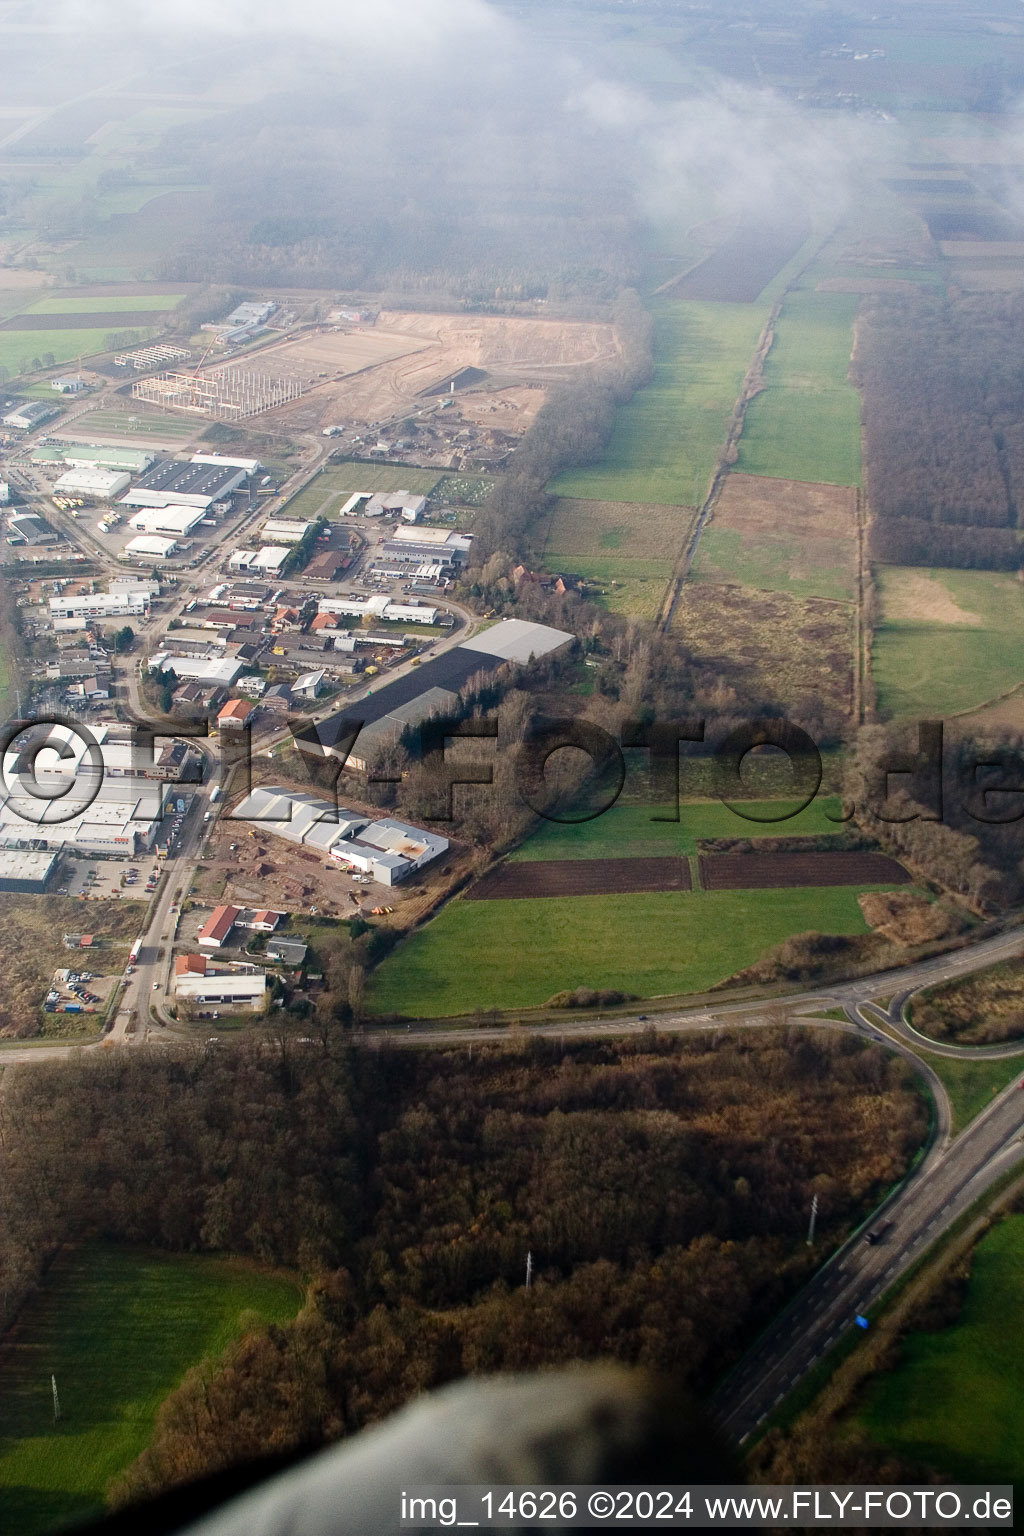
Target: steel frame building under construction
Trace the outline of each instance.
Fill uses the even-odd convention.
[[[133,383],[132,397],[168,408],[184,410],[216,420],[236,420],[251,416],[295,400],[302,395],[304,387],[300,379],[278,378],[237,368],[211,370],[205,375],[168,372]]]

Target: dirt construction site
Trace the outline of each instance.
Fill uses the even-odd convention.
[[[388,887],[351,878],[338,861],[262,830],[254,834],[244,821],[224,817],[210,838],[193,882],[192,895],[197,901],[211,905],[222,903],[308,915],[315,907],[317,915],[346,919],[358,915],[373,920],[375,907],[394,909],[385,915],[390,926],[404,929],[415,925],[435,905],[441,893],[468,868],[466,852],[453,846],[446,855],[398,886]]]
[[[326,330],[259,351],[259,373],[302,382],[303,398],[266,413],[264,421],[283,429],[312,430],[334,422],[377,423],[436,400],[439,393],[465,370],[479,371],[476,386],[493,382],[493,389],[476,387],[473,395],[484,412],[491,393],[498,408],[512,416],[524,403],[506,393],[509,386],[551,384],[578,367],[605,361],[620,351],[611,324],[518,318],[412,314],[384,311],[373,325],[344,330]]]

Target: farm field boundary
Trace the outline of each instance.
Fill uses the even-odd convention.
[[[859,487],[861,479],[860,396],[848,378],[858,298],[842,294],[795,290],[785,297],[776,325],[773,344],[763,369],[763,388],[750,403],[739,442],[738,467],[747,474]]]
[[[1024,676],[1024,593],[1016,577],[1008,573],[929,568],[878,566],[874,572],[880,611],[873,635],[872,670],[880,711],[889,716],[945,717],[971,712],[1002,694],[1010,694]],[[936,654],[944,656],[941,670],[935,667]],[[1009,705],[1011,724],[1014,700]]]
[[[855,614],[853,605],[815,598],[798,598],[787,592],[759,590],[746,586],[719,584],[704,580],[686,580],[674,609],[671,626],[683,634],[697,661],[713,666],[728,683],[789,710],[824,705],[847,718],[854,715]]]
[[[755,964],[765,953],[793,935],[809,931],[860,936],[870,931],[859,908],[857,886],[777,891],[655,892],[527,900],[454,900],[395,949],[371,976],[367,1000],[371,1013],[437,1018],[541,1006],[557,992],[581,986],[616,990],[647,998],[701,993]]]
[[[801,220],[789,219],[767,223],[761,219],[742,222],[737,229],[721,246],[664,291],[668,297],[679,300],[754,302],[771,281],[799,251],[811,233],[810,222],[805,218]]]
[[[624,860],[628,855],[643,857],[682,857],[697,853],[699,842],[723,838],[751,838],[769,845],[775,838],[795,836],[834,836],[841,828],[842,804],[837,797],[822,794],[804,808],[794,811],[794,803],[781,800],[752,800],[744,803],[744,814],[719,800],[690,800],[681,802],[679,822],[671,820],[669,806],[618,804],[601,816],[579,823],[546,822],[510,856],[510,862],[539,860],[562,861],[577,859]]]

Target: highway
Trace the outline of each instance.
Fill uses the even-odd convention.
[[[902,1189],[873,1218],[875,1230],[880,1221],[889,1224],[876,1245],[869,1244],[864,1234],[855,1234],[813,1278],[796,1299],[773,1323],[721,1388],[715,1403],[728,1436],[741,1444],[839,1338],[858,1325],[856,1321],[935,1239],[1007,1170],[1024,1164],[1024,1093],[1016,1078],[952,1144],[936,1145]]]
[[[855,1033],[901,1053],[927,1081],[937,1109],[930,1145],[915,1170],[870,1219],[887,1223],[882,1240],[872,1246],[858,1233],[832,1255],[758,1341],[721,1388],[715,1403],[727,1434],[741,1444],[856,1321],[952,1222],[1008,1170],[1024,1164],[1024,1093],[1017,1078],[957,1137],[952,1140],[950,1106],[943,1083],[917,1053],[926,1043],[901,1017],[906,1000],[919,989],[1024,954],[1024,929],[1017,929],[902,968],[765,1000],[739,999],[659,1011],[521,1025],[516,1034],[563,1038],[614,1037],[646,1030],[678,1034],[730,1028],[772,1028],[782,1024]],[[171,910],[177,890],[185,888],[206,834],[207,789],[199,788],[179,847],[168,863],[166,883],[151,910],[138,966],[122,1003],[112,1035],[101,1045],[0,1048],[0,1066],[67,1058],[75,1049],[92,1050],[129,1039],[128,1022],[134,1011],[137,1040],[181,1041],[164,1009],[175,917]],[[387,1041],[407,1049],[509,1040],[508,1025],[452,1028],[426,1022],[360,1032],[354,1039],[372,1049]],[[980,1048],[941,1046],[926,1042],[930,1053],[967,1059],[1024,1057],[1022,1045]],[[169,1028],[149,1028],[152,1005]],[[825,1011],[842,1008],[846,1019],[822,1018]],[[889,998],[884,1008],[872,1000]]]
[[[730,1028],[771,1028],[783,1024],[856,1033],[901,1054],[925,1080],[937,1108],[929,1145],[914,1171],[872,1217],[872,1227],[886,1223],[881,1239],[872,1245],[859,1233],[831,1255],[785,1311],[777,1317],[720,1388],[715,1405],[727,1434],[739,1444],[748,1439],[805,1375],[952,1222],[1008,1170],[1024,1165],[1024,1093],[1017,1078],[956,1138],[952,1138],[950,1104],[943,1083],[920,1053],[972,1060],[1024,1057],[1022,1045],[964,1047],[925,1040],[905,1019],[905,1004],[919,990],[1024,953],[1024,927],[992,935],[906,967],[766,998],[732,997],[726,992],[685,1004],[648,1002],[648,1010],[520,1024],[517,1034],[570,1039],[625,1035],[645,1030],[678,1034]],[[187,786],[194,799],[178,845],[168,859],[161,891],[148,910],[140,906],[141,945],[134,975],[128,979],[111,1031],[102,1042],[83,1047],[65,1045],[0,1047],[0,1067],[66,1058],[75,1052],[158,1041],[172,1049],[181,1039],[167,1010],[178,901],[187,896],[193,870],[214,821],[204,822],[212,784]],[[404,1026],[363,1031],[355,1038],[371,1049],[385,1040],[408,1049],[510,1039],[507,1023],[468,1028],[421,1021]],[[198,574],[183,573],[174,608],[143,626],[144,649],[189,602],[189,580],[210,580],[228,538],[234,544],[245,526],[268,511],[262,506],[219,533]],[[133,657],[124,672],[128,704],[140,719],[148,716]],[[286,494],[313,475],[329,451],[314,443],[311,457],[281,490]],[[466,638],[480,618],[448,601],[466,626],[435,644],[435,655]],[[98,543],[54,509],[70,533],[96,554]],[[259,744],[266,751],[291,738],[288,729],[276,730]],[[22,470],[25,483],[44,496],[47,489],[33,470]],[[354,707],[369,688],[345,696],[345,708]],[[122,569],[104,550],[98,556],[109,570]],[[214,743],[196,743],[211,760]],[[368,687],[400,674],[398,667]],[[337,700],[320,714],[337,713]],[[841,1010],[842,1019],[821,1016]]]

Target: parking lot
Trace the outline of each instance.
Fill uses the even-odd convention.
[[[118,974],[103,974],[90,969],[87,959],[83,958],[78,962],[82,969],[77,969],[75,965],[59,969],[53,977],[44,1002],[45,1012],[80,1012],[88,1014],[103,1013],[111,993],[118,981]]]
[[[161,872],[155,855],[145,854],[130,860],[74,860],[72,871],[59,893],[86,899],[106,899],[115,898],[145,900],[152,895],[155,882],[151,883],[152,871]]]

